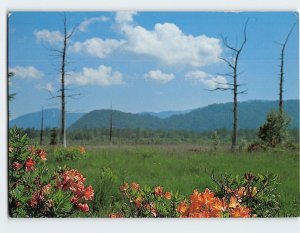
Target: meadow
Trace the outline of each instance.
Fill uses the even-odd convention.
[[[141,186],[146,185],[152,186],[161,185],[166,190],[178,191],[185,195],[190,195],[196,188],[202,191],[207,187],[213,189],[217,185],[211,180],[210,173],[212,172],[217,176],[225,173],[229,174],[242,176],[246,173],[261,174],[267,174],[272,173],[277,175],[280,183],[279,187],[280,199],[280,208],[279,217],[288,216],[299,216],[299,155],[298,150],[274,149],[252,152],[241,151],[234,153],[229,152],[226,148],[221,148],[216,151],[198,146],[192,145],[165,145],[161,146],[157,145],[132,145],[128,146],[124,145],[114,146],[86,146],[87,154],[78,160],[68,160],[56,161],[54,157],[53,147],[47,147],[48,154],[47,159],[47,165],[51,170],[58,166],[65,166],[77,169],[83,173],[86,178],[86,183],[91,184],[95,191],[95,196],[89,217],[107,217],[112,210],[112,203],[118,199],[120,194],[119,187],[125,182],[138,182]]]

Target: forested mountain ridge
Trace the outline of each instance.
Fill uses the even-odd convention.
[[[221,104],[214,104],[201,108],[196,109],[184,114],[176,115],[164,119],[148,114],[139,114],[127,113],[115,110],[112,111],[113,125],[114,128],[137,128],[158,130],[177,130],[200,131],[223,128],[232,129],[232,103],[223,103]],[[239,128],[244,129],[249,129],[258,128],[265,120],[267,115],[272,109],[277,110],[278,106],[278,101],[268,101],[254,100],[252,101],[240,102],[238,106]],[[69,128],[71,129],[109,128],[111,110],[95,110],[84,115]],[[299,128],[299,100],[286,100],[284,103],[284,109],[292,119],[290,127],[293,128]]]

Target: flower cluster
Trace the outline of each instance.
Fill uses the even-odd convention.
[[[47,154],[45,150],[34,145],[29,145],[29,137],[20,130],[16,128],[11,128],[9,132],[8,161],[9,168],[8,181],[8,191],[9,211],[10,217],[68,217],[81,211],[88,212],[88,208],[87,201],[93,200],[94,192],[91,186],[84,187],[85,178],[77,170],[56,169],[51,173],[44,162],[47,160]]]
[[[74,169],[70,169],[62,172],[59,177],[59,182],[58,180],[57,186],[64,191],[70,190],[73,194],[71,201],[78,209],[84,212],[88,212],[89,211],[89,207],[86,201],[90,201],[93,200],[94,195],[94,191],[91,186],[85,187],[85,182],[86,178],[78,171]]]
[[[200,193],[198,190],[194,190],[193,194],[188,198],[178,193],[166,192],[162,186],[156,186],[152,188],[146,186],[142,189],[139,184],[134,182],[130,186],[127,182],[120,186],[120,190],[125,199],[120,211],[110,214],[109,217],[180,217],[184,218],[188,217],[199,218],[224,217],[255,217],[255,215],[251,213],[251,208],[241,204],[240,200],[234,194],[228,199],[225,197],[217,197],[215,193],[207,188],[204,192]],[[235,191],[239,195],[242,193],[243,189]]]
[[[108,217],[176,217],[177,213],[174,203],[180,203],[177,197],[178,195],[174,195],[170,192],[164,190],[163,186],[156,186],[151,188],[147,186],[142,188],[138,183],[133,182],[132,184],[125,183],[119,188],[124,198],[122,202],[122,206],[121,210],[115,213],[111,213]]]
[[[226,197],[221,198],[221,199],[215,196],[214,192],[206,188],[205,191],[201,193],[198,192],[198,190],[194,190],[193,194],[190,196],[189,203],[185,201],[180,203],[177,208],[177,211],[180,215],[180,217],[208,218],[215,217],[241,217],[245,218],[247,217],[251,217],[251,210],[246,207],[241,205],[238,201],[236,197],[232,196],[229,202],[224,198]]]

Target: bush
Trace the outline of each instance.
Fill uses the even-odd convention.
[[[128,182],[119,187],[123,195],[124,201],[116,204],[116,211],[108,216],[111,217],[188,217],[198,218],[221,217],[252,217],[251,209],[239,203],[235,196],[230,197],[229,202],[224,198],[226,197],[220,198],[214,195],[216,194],[208,189],[199,194],[198,190],[194,190],[193,194],[188,199],[179,193],[165,192],[162,186],[158,186],[151,188],[147,186],[141,188],[139,184],[133,182],[129,187]]]
[[[9,151],[8,155],[9,185],[8,195],[9,207],[9,215],[12,217],[67,217],[81,211],[88,212],[89,208],[87,202],[93,199],[94,192],[91,186],[85,188],[84,183],[85,179],[81,173],[75,170],[64,168],[50,173],[45,164],[47,154],[44,149],[29,144],[29,140],[26,134],[23,135],[18,129],[14,128],[9,130]]]
[[[85,148],[81,146],[77,147],[71,147],[65,148],[61,147],[55,148],[53,152],[55,160],[57,161],[74,160],[78,160],[80,159],[87,154]]]
[[[271,111],[268,115],[265,123],[259,129],[258,137],[266,144],[271,147],[275,147],[276,145],[281,143],[287,140],[288,138],[288,126],[290,122],[290,119],[287,114],[278,112],[276,111]]]
[[[278,177],[272,174],[264,175],[259,174],[256,176],[249,173],[242,177],[229,175],[225,174],[217,178],[212,173],[211,176],[212,180],[217,184],[216,191],[216,195],[220,197],[225,197],[226,200],[229,200],[234,196],[240,204],[245,205],[251,209],[253,215],[255,215],[258,217],[273,217],[277,216],[280,209],[278,188],[279,182],[277,181]]]

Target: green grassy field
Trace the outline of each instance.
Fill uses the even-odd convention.
[[[86,183],[92,185],[95,189],[95,195],[101,195],[96,191],[102,190],[101,197],[94,197],[100,202],[98,209],[100,210],[97,216],[104,216],[111,211],[109,203],[114,197],[118,195],[118,188],[124,181],[129,182],[134,181],[143,185],[161,185],[167,190],[178,191],[183,194],[191,194],[194,189],[204,190],[206,187],[214,189],[215,185],[205,170],[214,171],[216,175],[226,173],[234,175],[242,175],[249,172],[256,174],[265,174],[269,173],[278,174],[281,185],[279,189],[281,196],[281,207],[280,216],[299,216],[299,155],[297,151],[283,151],[279,150],[275,151],[259,152],[237,152],[233,154],[225,150],[216,152],[202,151],[194,146],[181,145],[181,146],[120,146],[87,147],[88,155],[80,160],[56,162],[50,152],[48,158],[48,165],[53,168],[58,165],[63,165],[80,170],[87,179]],[[107,187],[101,187],[99,176],[101,172],[101,168],[110,168],[114,175],[114,179],[112,183],[106,185]],[[101,198],[107,198],[107,201],[101,201]]]

